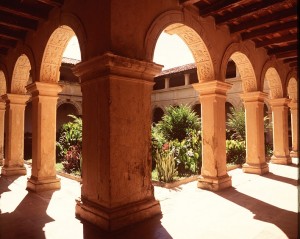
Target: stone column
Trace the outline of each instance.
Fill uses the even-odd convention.
[[[290,156],[293,157],[297,158],[299,157],[298,140],[298,132],[299,134],[298,127],[298,102],[293,101],[289,104],[291,115],[291,119],[292,137],[292,151],[290,152]]]
[[[217,81],[213,81],[209,82],[206,82],[193,85],[198,92],[201,104],[202,128],[202,163],[201,176],[198,181],[198,187],[215,191],[229,187],[231,187],[231,177],[228,177],[226,163],[226,137],[225,110],[226,92],[231,86],[230,84]]]
[[[5,131],[6,135],[5,142],[5,158],[4,165],[1,172],[2,175],[10,176],[11,175],[26,175],[26,169],[24,166],[24,120],[25,116],[24,116],[26,104],[30,96],[26,95],[12,94],[6,94],[2,96],[2,99],[6,101],[5,126]]]
[[[281,164],[290,164],[291,162],[288,141],[288,104],[290,100],[289,100],[285,98],[279,98],[277,99],[273,99],[269,101],[272,109],[273,129],[273,156],[271,157],[271,161],[272,163]]]
[[[184,76],[185,81],[185,85],[189,85],[190,83],[190,74],[189,73],[185,73]]]
[[[244,173],[252,173],[261,175],[269,172],[268,164],[266,163],[265,156],[265,152],[264,127],[264,98],[268,95],[261,92],[249,92],[242,95],[241,96],[244,102],[245,111],[246,143],[246,163],[242,166]]]
[[[48,190],[60,189],[60,179],[56,175],[56,171],[55,167],[56,161],[56,117],[58,93],[61,91],[61,87],[55,83],[54,84],[41,82],[35,82],[26,87],[28,91],[32,94],[32,171],[31,176],[28,180],[27,185],[27,189],[36,192]]]
[[[5,102],[1,101],[1,97],[0,100],[0,166],[2,166],[4,162],[4,130],[5,114],[5,109],[6,107]]]
[[[169,88],[169,84],[170,78],[165,78],[165,89],[168,89]]]
[[[83,101],[83,154],[81,199],[77,200],[76,211],[77,216],[97,225],[105,230],[114,230],[145,219],[161,213],[159,202],[155,200],[151,177],[150,131],[151,119],[151,95],[154,76],[161,71],[161,66],[148,62],[143,62],[107,53],[86,62],[82,62],[75,66],[74,73],[81,78]]]

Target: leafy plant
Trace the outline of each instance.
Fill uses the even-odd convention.
[[[64,159],[64,157],[71,146],[78,145],[81,149],[82,143],[82,119],[73,115],[67,115],[73,119],[74,120],[64,124],[63,124],[60,130],[59,134],[59,138],[57,142],[56,141],[57,151],[57,161],[60,162]]]
[[[175,162],[174,152],[170,150],[167,150],[162,153],[157,152],[156,159],[156,167],[159,181],[167,182],[171,182],[178,174]]]
[[[245,141],[246,136],[245,123],[245,111],[243,107],[235,108],[231,107],[230,109],[230,113],[227,114],[228,118],[227,122],[226,123],[227,127],[227,131],[230,131],[231,133],[231,139],[235,139],[243,141]]]
[[[236,164],[241,164],[245,163],[246,151],[246,145],[245,141],[231,140],[226,140],[226,147],[227,163]]]
[[[79,172],[79,174],[81,173],[81,169],[82,153],[81,155],[82,150],[80,146],[78,145],[73,145],[71,146],[70,146],[65,155],[62,164],[64,168],[64,171],[68,173],[75,173]]]

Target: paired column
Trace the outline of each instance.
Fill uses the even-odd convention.
[[[27,189],[38,192],[41,191],[59,189],[60,187],[60,179],[56,175],[56,171],[55,167],[56,161],[56,117],[58,93],[61,91],[61,87],[57,84],[39,82],[35,82],[26,87],[28,91],[32,94],[32,173],[27,183]]]
[[[2,96],[2,99],[6,101],[5,128],[6,137],[5,142],[5,158],[4,165],[1,172],[2,175],[10,176],[11,175],[26,175],[26,169],[24,166],[24,116],[26,104],[30,96],[26,95],[12,94],[6,94]]]
[[[264,100],[267,94],[260,92],[249,92],[242,95],[241,96],[244,102],[245,111],[246,143],[246,163],[242,166],[244,173],[252,173],[261,175],[269,172],[268,164],[266,163],[265,156],[265,152],[264,127]]]
[[[227,83],[216,81],[211,82],[205,82],[194,85],[195,89],[200,93],[199,97],[201,102],[202,130],[202,164],[201,175],[198,181],[198,187],[215,191],[229,187],[232,185],[231,178],[227,175],[226,158],[226,136],[225,111],[226,93],[228,89],[230,89],[231,85]]]
[[[273,129],[273,156],[271,157],[271,161],[272,163],[281,164],[290,164],[291,162],[288,141],[288,104],[290,100],[289,100],[285,98],[279,98],[277,99],[272,99],[269,101],[272,109]]]
[[[298,127],[298,102],[292,101],[289,104],[291,115],[292,141],[292,151],[290,152],[290,156],[293,157],[297,158],[299,157],[298,140],[298,132],[299,134]]]
[[[5,115],[5,111],[6,107],[5,102],[2,101],[0,97],[0,165],[1,167],[4,163],[4,129]]]
[[[155,200],[151,177],[150,131],[151,119],[151,95],[154,76],[161,71],[161,66],[148,62],[144,62],[107,53],[86,62],[82,62],[75,66],[74,73],[81,78],[82,95],[83,99],[83,149],[82,178],[81,198],[77,200],[76,211],[77,216],[97,225],[105,230],[114,230],[161,213],[159,202]]]

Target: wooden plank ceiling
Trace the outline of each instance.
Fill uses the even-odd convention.
[[[216,25],[227,25],[232,35],[238,34],[242,40],[252,40],[255,44],[257,48],[264,47],[269,55],[281,60],[291,68],[297,68],[297,29],[297,0],[181,0],[180,2],[185,5],[193,4],[195,6],[199,9],[199,15],[203,17],[212,16],[215,20]]]
[[[297,68],[297,0],[179,0],[181,4],[186,5],[192,4],[199,9],[199,15],[206,17],[213,16],[217,25],[227,25],[233,35],[238,34],[244,40],[253,40],[257,48],[264,47],[269,55],[281,60],[292,68]],[[64,0],[0,0],[0,55],[7,55],[9,49],[16,47],[18,41],[24,41],[28,32],[36,31],[39,22],[47,20],[49,12],[55,7],[59,7],[63,5]]]

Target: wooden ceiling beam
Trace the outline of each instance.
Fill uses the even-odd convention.
[[[0,11],[0,24],[5,26],[17,29],[26,30],[36,30],[38,25],[38,22],[34,20],[21,17],[17,16],[13,16],[7,13],[3,12]]]
[[[224,10],[228,8],[233,6],[233,5],[238,3],[242,1],[240,0],[220,0],[218,1],[217,1],[213,4],[204,8],[199,9],[200,15],[203,17],[205,17],[215,13],[221,10]],[[195,4],[196,6],[198,5],[196,4]]]
[[[272,27],[258,29],[251,32],[249,32],[241,33],[242,39],[245,40],[251,40],[251,39],[270,34],[276,33],[282,31],[290,30],[293,29],[297,29],[297,20],[293,21],[292,21],[284,23],[271,26]]]
[[[298,58],[297,60],[297,57],[292,57],[294,58],[288,58],[283,60],[284,64],[285,63],[297,62]]]
[[[7,55],[8,49],[6,48],[0,47],[0,54],[3,55]]]
[[[297,57],[297,50],[293,50],[295,51],[292,51],[281,53],[275,55],[277,59],[283,59],[288,58]]]
[[[265,1],[257,2],[253,4],[243,8],[244,9],[239,9],[234,12],[221,16],[216,16],[215,19],[216,24],[222,24],[234,19],[244,16],[252,14],[257,11],[263,9],[267,8],[278,3],[281,3],[281,5],[283,1],[281,0],[274,0],[270,1]]]
[[[292,34],[284,36],[268,39],[269,40],[264,40],[260,42],[256,42],[256,46],[257,48],[261,47],[265,47],[271,45],[279,44],[284,42],[289,43],[287,42],[292,42],[297,41],[297,36],[295,34]]]
[[[37,0],[37,1],[53,7],[57,7],[62,6],[64,1],[62,0]]]
[[[293,44],[288,46],[283,47],[279,47],[271,49],[268,50],[268,54],[274,55],[273,54],[283,53],[285,52],[297,50],[297,44]]]
[[[17,41],[15,40],[9,39],[11,40],[5,39],[1,39],[0,37],[0,46],[3,47],[9,48],[10,47],[15,47],[17,43]]]
[[[277,21],[282,19],[291,18],[295,16],[297,16],[297,9],[295,8],[291,8],[279,12],[259,18],[257,20],[249,21],[234,26],[230,26],[230,32],[233,33],[239,33],[243,31],[249,30],[260,26],[264,24],[269,24]]]
[[[0,30],[0,36],[5,38],[6,39],[12,39],[17,41],[22,40],[24,40],[26,35],[26,32],[22,31],[16,31],[9,29],[5,27],[1,27]]]
[[[290,67],[294,67],[298,66],[297,62],[293,62],[289,64]]]
[[[47,18],[48,14],[48,12],[44,11],[46,10],[29,7],[23,4],[16,0],[1,0],[0,10],[5,12],[10,13],[14,15],[23,17],[34,20],[40,20],[44,19],[45,20]]]

